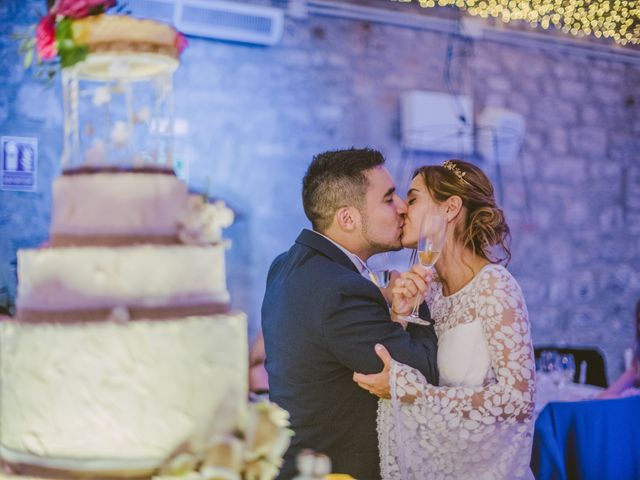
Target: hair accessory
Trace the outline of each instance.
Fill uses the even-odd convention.
[[[451,160],[447,160],[442,164],[442,168],[443,167],[454,173],[457,177],[465,183],[469,185],[471,185],[467,182],[465,178],[466,172],[464,172]]]

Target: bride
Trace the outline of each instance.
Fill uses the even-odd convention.
[[[533,478],[529,465],[533,431],[534,363],[527,310],[520,286],[494,255],[495,250],[502,250],[506,261],[511,257],[508,245],[509,231],[502,210],[496,206],[492,184],[480,169],[466,161],[450,160],[439,166],[426,166],[416,170],[408,195],[408,211],[403,234],[403,245],[416,247],[420,220],[427,212],[442,212],[447,220],[446,243],[435,267],[436,273],[426,292],[426,300],[431,312],[438,338],[439,386],[429,384],[417,370],[394,361],[383,346],[377,344],[376,349],[385,366],[381,373],[369,375],[354,373],[354,379],[361,387],[382,398],[378,412],[378,434],[381,462],[381,472],[383,480],[454,479],[496,479]],[[406,272],[393,284],[393,314],[402,315],[409,313],[420,287],[413,281],[416,272]]]

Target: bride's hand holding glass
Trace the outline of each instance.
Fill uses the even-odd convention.
[[[387,276],[388,278],[386,282],[381,282],[377,284],[380,290],[388,304],[388,305],[392,305],[393,295],[393,287],[396,280],[400,278],[400,272],[393,270],[389,270]],[[377,273],[375,277],[378,277]]]
[[[433,274],[431,270],[426,268],[419,264],[414,264],[410,270],[401,274],[393,284],[391,292],[392,292],[391,309],[394,317],[400,318],[410,315],[417,303],[422,303],[429,284],[431,282]]]
[[[419,266],[432,270],[444,247],[446,240],[447,219],[444,213],[435,209],[430,209],[417,216],[420,218],[420,226],[417,232],[417,257]],[[421,299],[418,295],[414,295],[415,301],[412,311],[408,314],[403,315],[397,320],[425,325],[430,325],[429,321],[424,320],[419,317],[419,306],[424,302],[424,293]]]

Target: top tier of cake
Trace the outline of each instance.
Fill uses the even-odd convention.
[[[72,39],[75,44],[87,46],[90,53],[85,60],[75,67],[76,73],[82,78],[98,80],[131,80],[147,78],[174,71],[178,66],[178,58],[181,47],[181,36],[173,27],[159,22],[118,15],[97,15],[74,20],[72,27]]]
[[[114,15],[99,15],[72,20],[72,43],[85,47],[89,52],[86,58],[63,70],[62,80],[64,95],[64,147],[62,162],[63,168],[75,168],[88,165],[97,168],[117,166],[127,168],[153,165],[171,169],[173,165],[173,73],[178,66],[178,56],[184,45],[184,38],[173,27],[154,21]]]

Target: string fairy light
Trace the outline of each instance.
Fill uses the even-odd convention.
[[[621,45],[640,44],[640,0],[417,0],[422,8],[453,6],[466,10],[470,15],[486,18],[493,17],[505,22],[516,21],[524,21],[531,25],[545,29],[555,28],[574,35],[592,35],[598,38],[610,38]],[[413,0],[391,0],[407,3]]]

